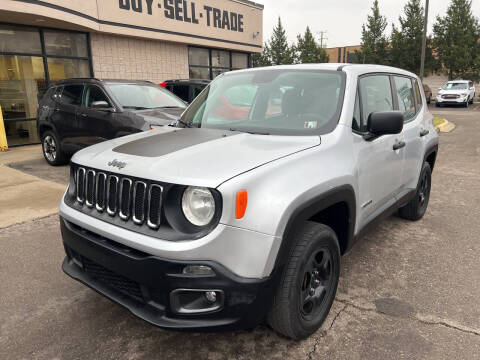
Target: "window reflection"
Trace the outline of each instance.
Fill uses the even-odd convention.
[[[90,71],[89,64],[88,60],[70,59],[52,58],[48,58],[48,66],[50,81],[53,82],[68,78],[90,77]]]

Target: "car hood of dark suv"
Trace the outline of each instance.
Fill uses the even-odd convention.
[[[99,170],[123,174],[134,177],[148,179],[177,184],[205,186],[214,188],[226,181],[238,175],[270,162],[307,149],[320,145],[320,136],[292,136],[260,135],[213,129],[183,128],[165,127],[159,129],[136,134],[100,143],[82,150],[74,155],[72,162]]]
[[[143,120],[149,124],[156,125],[167,125],[172,123],[179,119],[186,108],[176,107],[171,108],[160,108],[140,110],[129,110],[135,117],[139,117]]]

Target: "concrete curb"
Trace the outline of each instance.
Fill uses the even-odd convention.
[[[441,123],[435,126],[435,127],[438,132],[447,133],[448,133],[454,130],[456,126],[452,123],[445,119],[442,120],[445,120]]]

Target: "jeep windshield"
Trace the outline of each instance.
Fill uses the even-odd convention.
[[[106,85],[116,100],[123,108],[136,110],[160,108],[170,108],[174,107],[179,108],[186,108],[186,104],[176,96],[167,90],[155,85],[130,83],[111,83]]]
[[[183,127],[214,128],[259,134],[286,135],[306,135],[325,134],[332,131],[337,126],[343,102],[345,83],[345,73],[337,71],[277,69],[263,69],[228,73],[221,75],[206,88],[193,102],[183,115],[178,126]]]

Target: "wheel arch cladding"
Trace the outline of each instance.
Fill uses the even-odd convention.
[[[354,228],[356,213],[356,199],[354,190],[351,185],[343,185],[313,198],[295,209],[288,221],[284,232],[282,241],[277,258],[275,267],[282,267],[287,261],[290,253],[293,247],[293,237],[297,230],[306,221],[311,221],[321,223],[331,227],[336,234],[339,241],[340,250],[342,255],[346,253],[352,245],[354,236]]]
[[[38,134],[40,138],[46,131],[54,131],[54,129],[52,125],[48,124],[41,124],[39,125]]]

